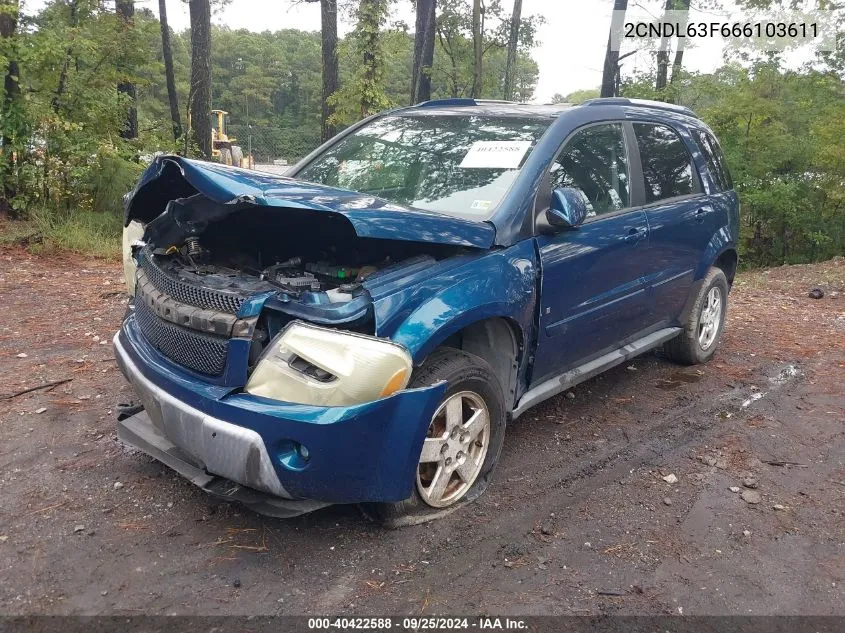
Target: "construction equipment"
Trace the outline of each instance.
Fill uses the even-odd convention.
[[[234,144],[236,139],[228,136],[226,132],[226,128],[228,112],[221,110],[212,110],[212,115],[217,119],[212,118],[212,158],[223,164],[250,169],[254,168],[254,158],[250,155],[245,155],[241,146]]]

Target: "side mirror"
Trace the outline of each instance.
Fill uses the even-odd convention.
[[[561,188],[553,190],[550,206],[546,213],[547,220],[552,227],[563,229],[575,228],[583,223],[587,215],[587,206],[582,192],[573,188]]]

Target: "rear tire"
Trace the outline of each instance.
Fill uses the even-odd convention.
[[[232,151],[228,148],[220,148],[220,163],[228,166],[232,166]]]
[[[485,491],[490,482],[501,451],[506,427],[506,409],[501,385],[491,368],[483,359],[457,349],[443,348],[434,352],[414,374],[409,387],[426,387],[445,380],[448,386],[442,402],[431,422],[419,463],[413,492],[409,498],[401,502],[364,504],[362,508],[369,517],[389,527],[418,524],[438,518],[474,500]],[[485,411],[489,423],[482,428]],[[460,424],[450,425],[450,420],[460,419]]]
[[[688,365],[701,364],[711,360],[718,346],[725,323],[729,286],[724,272],[720,268],[712,267],[703,280],[699,292],[693,305],[688,314],[684,329],[680,335],[664,344],[664,352],[667,357],[676,362]]]
[[[236,167],[242,167],[244,155],[243,150],[240,146],[233,145],[231,149],[232,159],[232,165]]]

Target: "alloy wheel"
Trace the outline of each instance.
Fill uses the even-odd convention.
[[[722,320],[722,294],[719,287],[714,286],[709,291],[703,306],[699,320],[698,333],[698,341],[702,350],[707,350],[715,342]]]
[[[417,473],[417,489],[422,499],[427,505],[440,508],[449,506],[461,499],[472,486],[480,473],[489,449],[491,425],[489,410],[481,397],[472,391],[463,391],[448,397],[435,412],[424,441]]]

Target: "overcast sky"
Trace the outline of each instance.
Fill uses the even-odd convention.
[[[555,93],[567,94],[577,89],[599,87],[613,0],[523,0],[523,15],[538,14],[545,16],[546,23],[541,27],[538,36],[540,44],[532,53],[539,65],[540,74],[535,96],[537,102],[549,102]],[[214,23],[256,31],[295,28],[305,30],[320,30],[320,14],[319,3],[295,3],[290,0],[233,0],[227,8],[213,17]],[[689,70],[710,71],[719,66],[722,59],[722,41],[711,40],[685,53],[684,64]],[[187,5],[179,0],[168,0],[168,15],[172,28],[179,30],[186,28],[189,22]],[[410,0],[398,0],[395,4],[393,19],[400,19],[413,26],[413,15]],[[644,68],[653,63],[653,57],[641,54],[624,61],[623,72],[629,72],[639,65]],[[157,14],[158,1],[140,0],[137,5],[149,7]],[[353,25],[344,22],[341,15],[341,34],[347,33]],[[501,0],[508,13],[512,10],[513,0]],[[662,5],[663,1],[643,0],[642,5]],[[697,14],[693,11],[693,18],[701,17],[712,18],[712,14]]]

